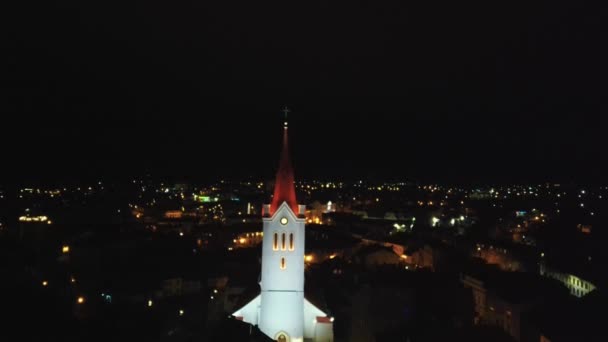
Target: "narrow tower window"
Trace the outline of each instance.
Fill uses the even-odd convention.
[[[282,233],[282,241],[281,248],[282,250],[286,250],[286,234],[284,233]]]
[[[289,240],[289,249],[290,251],[294,251],[295,247],[294,249],[294,238],[293,233],[290,233]]]
[[[273,240],[273,250],[276,251],[278,250],[278,233],[274,233]]]
[[[284,257],[280,259],[282,260],[281,261],[280,268],[284,270],[285,268],[286,270],[286,262]]]

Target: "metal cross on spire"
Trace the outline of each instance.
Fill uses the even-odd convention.
[[[282,111],[284,114],[285,119],[284,123],[284,127],[287,128],[288,126],[288,113],[292,111],[286,106],[282,109]]]

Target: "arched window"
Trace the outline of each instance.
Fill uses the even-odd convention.
[[[286,261],[284,257],[280,259],[282,260],[281,261],[280,268],[284,270],[285,268],[286,270]]]
[[[283,251],[286,250],[286,234],[284,233],[282,233],[282,241],[281,248]]]
[[[276,251],[278,250],[278,233],[274,233],[273,240],[273,250]]]
[[[289,249],[290,251],[294,251],[295,247],[294,249],[294,237],[293,233],[290,233],[289,238]]]

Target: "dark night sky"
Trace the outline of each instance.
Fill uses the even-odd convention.
[[[67,0],[53,3],[18,2],[17,8],[1,9],[2,34],[0,100],[3,171],[20,179],[84,178],[104,175],[121,176],[137,175],[148,170],[159,176],[198,178],[250,175],[269,176],[274,172],[280,139],[280,108],[285,105],[292,107],[292,135],[297,176],[402,177],[441,181],[607,181],[606,128],[608,62],[607,8],[595,8],[580,1],[495,2],[491,1],[392,1],[380,2],[308,1],[301,4],[215,1],[124,1],[117,3]]]

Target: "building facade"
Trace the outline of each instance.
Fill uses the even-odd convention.
[[[596,289],[596,286],[591,282],[573,274],[562,272],[552,269],[541,263],[540,270],[540,275],[557,280],[569,289],[571,295],[580,298],[588,294]]]
[[[267,336],[279,342],[300,342],[304,341],[333,342],[333,319],[309,302],[304,295],[305,241],[306,206],[297,204],[295,190],[294,177],[289,156],[288,141],[288,129],[286,121],[283,136],[283,147],[275,184],[274,194],[271,204],[264,205],[263,216],[262,267],[260,284],[261,294],[233,314],[234,318],[256,326]]]

